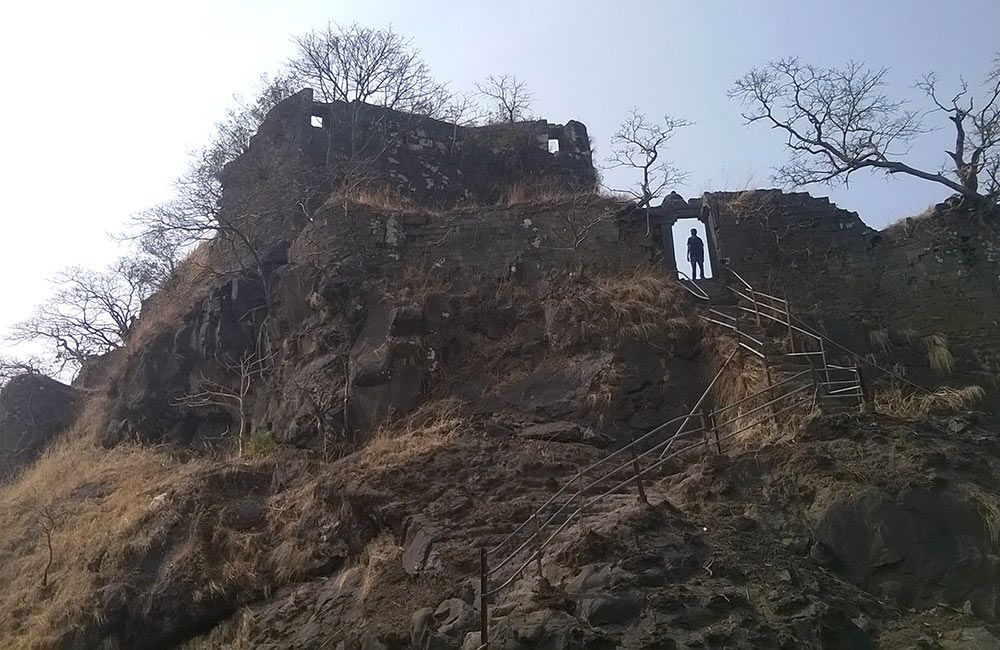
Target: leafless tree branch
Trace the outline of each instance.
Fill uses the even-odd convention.
[[[995,181],[1000,155],[1000,63],[996,63],[983,87],[984,92],[978,97],[962,78],[951,97],[941,97],[938,78],[933,73],[925,74],[915,86],[926,94],[934,108],[928,114],[944,112],[955,128],[955,150],[946,152],[952,162],[948,171],[930,172],[904,162],[914,141],[928,132],[918,111],[908,108],[906,101],[893,99],[883,92],[887,68],[870,69],[854,61],[841,68],[819,68],[790,57],[751,71],[736,81],[728,95],[742,101],[747,110],[743,115],[748,124],[762,122],[784,133],[791,155],[788,163],[776,169],[775,179],[795,187],[814,183],[847,184],[853,172],[865,169],[904,174],[942,185],[980,205],[995,205],[1000,197],[1000,188]]]

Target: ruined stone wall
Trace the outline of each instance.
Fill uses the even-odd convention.
[[[826,198],[815,198],[805,193],[783,193],[777,189],[743,192],[706,194],[702,199],[702,213],[718,245],[718,255],[757,289],[788,298],[799,310],[864,313],[873,307],[876,296],[874,282],[884,261],[886,250],[880,235],[862,222],[856,213],[840,209]]]
[[[772,190],[737,193],[710,193],[700,200],[701,215],[711,229],[720,256],[759,290],[788,298],[797,314],[824,330],[830,337],[860,353],[871,353],[887,366],[902,364],[912,379],[930,387],[948,379],[951,374],[975,379],[989,389],[1000,384],[1000,255],[995,237],[972,215],[941,205],[920,218],[908,219],[879,233],[864,224],[856,214],[838,208],[827,199]],[[954,372],[943,373],[927,361],[931,338],[941,337],[954,359]],[[879,345],[873,342],[873,331],[886,338]]]
[[[997,241],[979,221],[968,214],[946,210],[943,206],[925,216],[907,220],[883,231],[887,255],[878,277],[879,301],[883,307],[884,327],[896,340],[909,339],[925,342],[930,335],[943,334],[956,360],[956,372],[967,374],[982,373],[988,389],[992,383],[1000,386],[1000,250]]]
[[[312,89],[305,89],[276,106],[262,125],[251,147],[298,152],[333,183],[347,176],[366,185],[383,188],[425,206],[451,206],[462,203],[495,203],[512,185],[531,182],[576,189],[592,189],[596,183],[586,126],[573,120],[562,126],[541,120],[505,125],[466,127],[442,121],[368,105],[314,102]],[[551,141],[558,150],[550,153]]]
[[[454,210],[443,213],[420,211],[391,213],[361,205],[329,205],[317,215],[292,246],[289,261],[302,264],[335,264],[346,261],[372,267],[408,266],[444,276],[472,281],[488,278],[492,280],[536,274],[551,267],[600,269],[614,271],[635,267],[653,259],[652,245],[640,233],[641,223],[614,201],[590,197],[577,203],[528,204]]]

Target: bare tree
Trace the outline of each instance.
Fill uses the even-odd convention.
[[[627,168],[637,170],[641,175],[639,180],[630,187],[614,190],[627,194],[636,200],[639,208],[645,208],[647,220],[647,237],[649,234],[649,210],[652,200],[662,195],[666,188],[683,183],[689,175],[661,157],[668,141],[672,138],[678,129],[692,125],[690,121],[665,115],[659,123],[647,121],[646,115],[634,106],[611,139],[611,154],[607,161],[611,168]]]
[[[883,93],[887,68],[872,69],[854,61],[841,68],[823,68],[800,62],[797,58],[788,58],[754,69],[736,81],[728,95],[741,100],[748,109],[743,115],[748,123],[763,122],[783,132],[791,155],[789,163],[777,169],[775,179],[795,187],[813,183],[846,184],[853,172],[864,169],[905,174],[942,185],[980,205],[995,205],[1000,194],[997,178],[1000,160],[1000,60],[993,66],[980,97],[974,96],[963,79],[957,93],[947,100],[939,98],[937,77],[929,73],[916,85],[932,99],[934,112],[945,112],[957,132],[955,150],[947,152],[952,164],[949,170],[930,171],[903,162],[913,142],[928,132],[919,111],[908,108],[908,103]]]
[[[264,353],[254,350],[245,353],[237,360],[217,360],[226,374],[235,379],[235,385],[220,382],[201,376],[197,390],[179,397],[177,403],[191,408],[220,407],[233,413],[237,421],[237,455],[242,458],[245,441],[249,433],[250,419],[248,408],[248,402],[251,391],[259,380],[271,369],[276,352]]]
[[[9,339],[17,342],[40,341],[53,345],[60,371],[67,366],[78,368],[89,358],[106,353],[121,346],[127,337],[130,328],[140,312],[142,301],[152,293],[158,281],[156,266],[148,260],[140,257],[123,257],[106,271],[95,271],[75,266],[61,271],[54,281],[56,291],[48,300],[37,307],[34,316],[13,326]]]
[[[22,514],[30,520],[30,525],[38,530],[44,537],[47,550],[47,562],[43,570],[41,580],[41,588],[49,587],[49,576],[54,559],[54,553],[53,536],[58,526],[60,515],[51,505],[40,506],[34,505],[23,505],[20,509]]]
[[[511,74],[503,74],[488,77],[486,81],[476,85],[477,92],[490,105],[487,111],[487,121],[492,124],[506,123],[512,125],[519,121],[530,119],[529,109],[533,100],[533,93],[527,88],[527,84],[522,80]]]
[[[0,389],[11,379],[17,376],[27,374],[49,374],[51,369],[46,362],[33,356],[25,357],[12,357],[0,356]]]
[[[393,110],[432,116],[443,104],[446,97],[443,86],[433,80],[428,67],[411,41],[398,34],[391,28],[375,29],[353,24],[342,26],[330,23],[324,30],[315,30],[293,40],[299,52],[287,64],[291,76],[300,84],[315,87],[322,101],[369,104]]]
[[[965,79],[960,79],[958,91],[947,99],[939,98],[938,79],[934,73],[927,74],[916,84],[935,105],[935,111],[944,113],[955,127],[955,142],[953,151],[946,151],[952,164],[951,172],[967,192],[962,193],[971,196],[973,192],[993,204],[1000,202],[1000,57],[998,55],[983,87],[984,93],[978,97],[971,92]]]
[[[234,105],[228,110],[226,119],[216,125],[216,132],[209,145],[193,153],[187,170],[174,181],[175,198],[132,216],[130,233],[122,238],[136,241],[141,251],[159,262],[166,273],[170,273],[194,245],[220,235],[237,246],[243,246],[246,239],[245,227],[233,217],[226,218],[221,210],[222,190],[221,177],[224,166],[248,150],[252,137],[269,111],[281,101],[294,93],[296,82],[288,75],[278,75],[272,78],[261,76],[255,99],[247,102],[240,96],[234,96]]]
[[[341,168],[356,175],[371,162],[382,157],[389,146],[423,117],[436,116],[449,99],[444,85],[434,80],[418,49],[411,42],[390,28],[377,29],[360,26],[356,23],[343,26],[331,23],[323,30],[315,30],[294,39],[298,54],[287,62],[288,75],[300,85],[314,87],[321,101],[343,103],[340,109],[346,112],[345,126],[348,137],[348,161],[342,161]],[[372,107],[399,112],[404,124],[388,124],[389,116],[385,110],[371,111]]]
[[[450,153],[454,153],[458,142],[460,129],[464,127],[473,127],[478,125],[480,121],[486,118],[486,114],[478,103],[476,95],[471,93],[461,93],[452,96],[442,111],[441,118],[446,121],[452,123],[453,127],[451,147]]]

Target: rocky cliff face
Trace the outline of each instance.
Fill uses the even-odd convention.
[[[993,378],[989,329],[995,289],[990,240],[950,212],[902,232],[874,233],[855,216],[804,195],[708,196],[655,209],[649,224],[628,206],[586,193],[559,194],[542,201],[441,211],[319,196],[308,169],[319,135],[300,122],[316,108],[301,98],[274,112],[246,158],[228,169],[224,209],[244,238],[221,232],[148,304],[127,345],[95,367],[80,392],[34,377],[16,379],[0,395],[0,434],[34,454],[59,430],[67,431],[60,444],[0,489],[0,635],[12,648],[236,648],[451,649],[479,647],[478,549],[496,546],[577,472],[663,422],[689,413],[734,345],[728,334],[700,317],[711,313],[664,270],[663,228],[692,214],[711,226],[713,255],[728,260],[758,287],[788,295],[819,328],[898,374],[929,382],[943,366],[938,333],[950,339],[954,385]],[[578,518],[491,603],[491,648],[880,648],[996,646],[1000,427],[987,413],[929,414],[810,414],[669,460],[638,492],[633,482]],[[746,355],[708,400],[740,400],[768,369]],[[965,299],[967,318],[952,317]]]

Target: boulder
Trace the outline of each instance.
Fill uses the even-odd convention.
[[[623,624],[640,615],[645,607],[646,603],[646,595],[640,590],[627,590],[622,592],[611,594],[603,594],[581,601],[580,612],[585,619],[592,625],[598,626],[613,624]]]
[[[955,489],[937,491],[918,489],[905,490],[895,497],[876,489],[870,488],[832,502],[822,514],[816,527],[815,536],[824,556],[829,554],[830,564],[870,591],[892,596],[899,605],[910,607],[946,602],[959,605],[969,600],[976,614],[989,620],[996,620],[1000,560],[990,537],[989,528],[973,499],[967,494]]]
[[[586,444],[598,447],[606,447],[609,442],[607,438],[596,433],[588,427],[583,427],[572,422],[560,421],[530,425],[520,430],[519,435],[524,438],[542,440],[547,442],[578,443]]]
[[[55,435],[71,424],[77,415],[80,398],[75,389],[43,375],[31,373],[14,377],[0,391],[0,481],[32,461]]]

